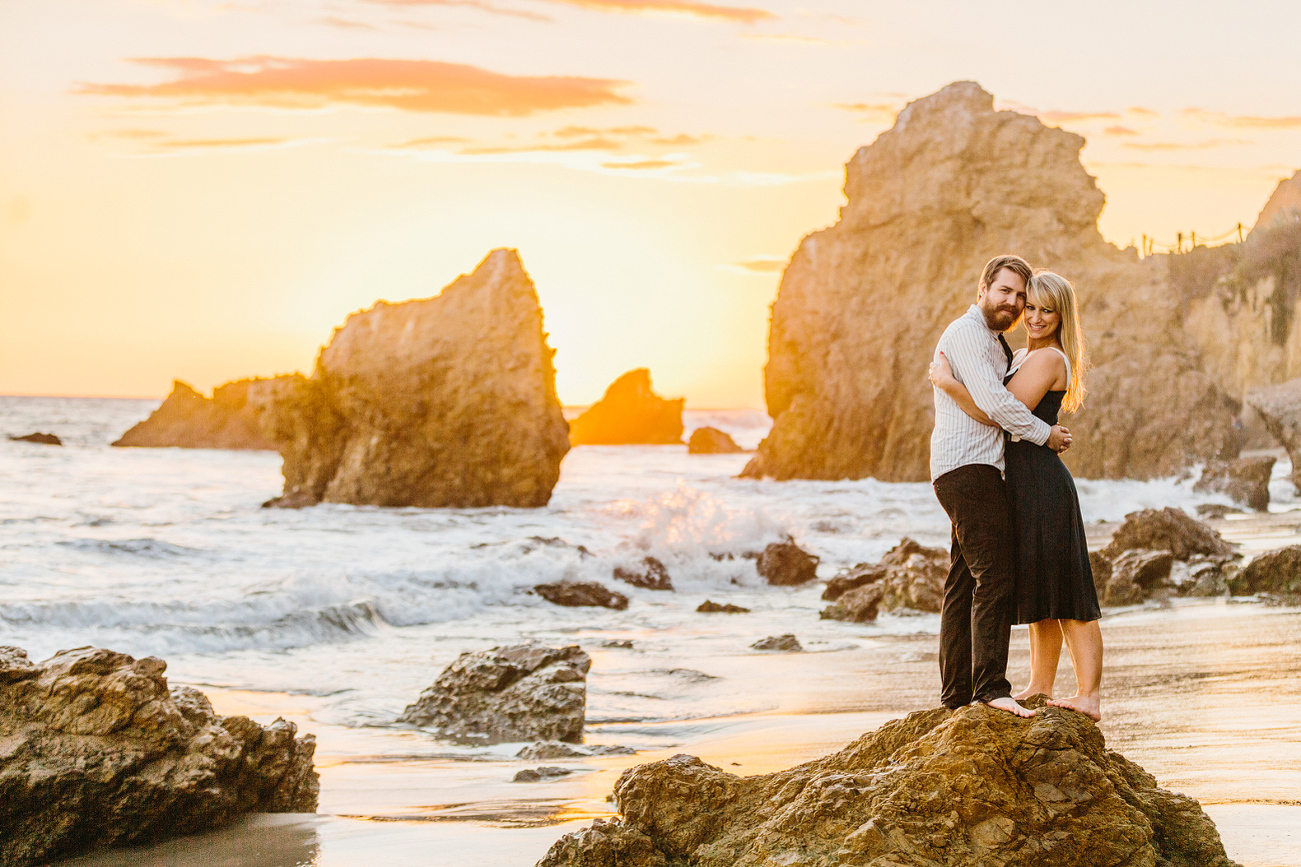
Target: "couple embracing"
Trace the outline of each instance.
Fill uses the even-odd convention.
[[[1034,272],[1022,258],[1005,254],[988,261],[981,276],[976,303],[941,335],[930,371],[935,403],[935,425],[931,441],[931,476],[937,497],[952,522],[952,564],[944,585],[939,654],[943,704],[955,709],[976,701],[1022,716],[1034,715],[1018,701],[1040,692],[1051,697],[1063,640],[1068,650],[1078,683],[1075,696],[1048,702],[1100,719],[1102,640],[1097,620],[1100,616],[1077,493],[1071,476],[1058,455],[1071,445],[1070,431],[1057,424],[1059,410],[1075,411],[1084,396],[1084,349],[1073,286],[1055,272]],[[1029,623],[1032,673],[1028,686],[1014,697],[1006,673],[1011,624]],[[1002,335],[1024,318],[1029,346],[1014,354]]]

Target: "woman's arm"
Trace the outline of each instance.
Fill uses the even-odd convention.
[[[976,405],[967,388],[952,375],[952,369],[947,359],[941,351],[938,360],[930,365],[929,377],[932,384],[950,396],[964,412],[983,425],[998,427],[996,423]]]

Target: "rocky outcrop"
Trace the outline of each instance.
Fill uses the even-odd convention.
[[[974,301],[983,264],[994,255],[1017,252],[1035,266],[1049,266],[1075,281],[1095,367],[1085,410],[1067,419],[1076,440],[1066,459],[1077,476],[1147,478],[1172,474],[1197,461],[1237,457],[1233,421],[1241,406],[1202,370],[1197,342],[1180,328],[1184,302],[1170,291],[1164,259],[1117,249],[1102,238],[1096,224],[1105,199],[1079,161],[1083,138],[1013,111],[994,112],[992,96],[972,82],[958,82],[905,107],[892,129],[856,153],[846,168],[846,198],[839,222],[804,239],[785,271],[772,313],[764,391],[774,426],[743,475],[827,479],[874,477],[891,481],[926,480],[933,415],[931,390],[919,386],[942,330]]]
[[[1239,556],[1217,531],[1176,508],[1142,510],[1129,514],[1106,548],[1090,553],[1090,560],[1100,603],[1109,606],[1132,605],[1149,599],[1173,596],[1217,596],[1229,594],[1230,581],[1237,572]]]
[[[803,648],[795,635],[787,633],[777,636],[770,636],[750,644],[751,649],[763,651],[792,652],[801,652]]]
[[[264,727],[243,716],[218,717],[203,693],[190,687],[168,687],[163,660],[153,657],[140,659],[107,650],[87,647],[63,651],[36,665],[20,647],[0,647],[0,854],[0,865],[11,867],[48,862],[99,847],[143,844],[218,827],[251,812],[315,812],[319,782],[312,761],[315,744],[313,735],[296,736],[295,724],[280,719]]]
[[[750,609],[730,603],[715,603],[707,599],[696,608],[697,613],[725,613],[729,614],[750,613]]]
[[[744,451],[726,432],[710,427],[702,427],[693,431],[688,441],[688,454],[716,454],[739,453]]]
[[[932,612],[940,611],[943,597],[943,584],[950,565],[950,554],[942,549],[925,547],[906,536],[876,564],[861,563],[839,573],[827,583],[821,598],[836,603],[822,612],[821,618],[857,622],[872,622],[880,610],[891,611],[901,609]]]
[[[620,815],[560,838],[539,863],[539,867],[761,867],[824,867],[831,864],[975,867],[994,864],[1087,867],[1098,865],[1188,865],[1232,867],[1213,824],[1194,799],[1160,788],[1150,773],[1107,748],[1100,730],[1082,714],[1048,707],[1028,721],[978,704],[953,712],[942,708],[914,713],[857,739],[838,753],[777,773],[740,778],[686,754],[629,769],[620,776],[612,793]]]
[[[1147,509],[1127,514],[1123,523],[1102,553],[1112,559],[1125,551],[1136,549],[1166,550],[1172,553],[1176,560],[1189,560],[1198,555],[1213,557],[1233,557],[1233,547],[1214,529],[1177,508],[1169,507],[1162,509]]]
[[[627,597],[596,582],[559,581],[538,584],[533,587],[533,591],[551,603],[568,607],[602,607],[618,610],[626,609],[628,605]]]
[[[62,446],[63,444],[61,440],[57,435],[50,433],[35,432],[30,434],[18,436],[10,435],[7,439],[17,442],[24,442],[36,444]]]
[[[246,450],[276,450],[276,444],[262,428],[261,414],[265,401],[291,377],[277,377],[273,379],[256,378],[234,381],[215,388],[211,399],[206,398],[184,382],[174,380],[172,392],[148,418],[132,427],[111,445],[119,447],[168,447]]]
[[[1247,403],[1257,411],[1273,437],[1287,452],[1293,468],[1291,478],[1295,486],[1301,491],[1301,377],[1280,384],[1251,391],[1246,396]]]
[[[489,743],[536,740],[548,740],[581,743],[585,719],[586,677],[591,665],[590,657],[576,645],[558,648],[524,644],[460,654],[399,718],[399,722],[438,729],[445,736],[485,739]]]
[[[662,561],[654,557],[646,556],[635,566],[616,566],[613,571],[614,578],[636,587],[647,589],[671,591],[673,587],[669,573]]]
[[[792,539],[788,538],[782,542],[770,543],[758,557],[756,567],[758,572],[771,586],[793,586],[803,584],[815,579],[819,558],[802,549]]]
[[[1296,545],[1259,555],[1229,581],[1229,588],[1234,595],[1247,595],[1263,593],[1284,597],[1285,601],[1295,604],[1301,600],[1301,547]]]
[[[1201,476],[1194,486],[1194,491],[1224,493],[1236,503],[1254,511],[1266,511],[1270,500],[1269,483],[1276,458],[1267,456],[1243,457],[1231,462],[1209,462],[1204,468]]]
[[[1301,169],[1290,178],[1281,180],[1260,213],[1252,230],[1251,237],[1258,237],[1258,233],[1262,233],[1281,224],[1293,224],[1301,222]]]
[[[553,350],[548,347],[536,291],[515,250],[499,249],[489,254],[472,274],[459,277],[436,297],[393,304],[383,302],[350,316],[321,352],[311,378],[296,376],[282,385],[264,414],[264,426],[284,455],[284,495],[268,504],[295,507],[324,502],[423,507],[542,506],[548,502],[568,447],[567,428],[554,387]]]
[[[665,399],[653,393],[649,369],[639,368],[623,374],[608,387],[603,398],[570,422],[570,442],[574,445],[667,444],[680,444],[683,431],[682,415],[685,399]]]

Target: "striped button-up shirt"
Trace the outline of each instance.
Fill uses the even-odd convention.
[[[1001,427],[984,425],[967,415],[950,396],[938,388],[934,389],[935,424],[931,440],[930,470],[932,480],[956,468],[971,464],[988,464],[1004,470],[1004,431],[1042,446],[1047,441],[1052,430],[1002,385],[1008,367],[1008,361],[996,332],[989,328],[980,307],[973,304],[965,314],[947,327],[937,344],[935,358],[943,351],[957,380],[965,385],[976,405]]]

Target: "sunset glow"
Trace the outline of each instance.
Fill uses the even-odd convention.
[[[1093,3],[1087,11],[1020,2],[989,5],[759,0],[0,0],[0,278],[8,330],[0,352],[0,393],[163,396],[177,377],[204,391],[230,379],[310,369],[317,350],[349,313],[375,302],[430,296],[497,247],[516,247],[539,290],[564,403],[590,403],[629,368],[650,367],[657,391],[696,406],[761,406],[768,314],[785,263],[803,235],[836,221],[845,161],[889,126],[905,104],[960,78],[978,81],[999,103],[1087,137],[1083,160],[1107,196],[1101,231],[1121,247],[1147,236],[1235,239],[1238,222],[1249,228],[1276,183],[1301,167],[1301,85],[1295,45],[1301,14],[1294,4],[1257,4],[1245,15],[1173,15],[1164,4]]]

